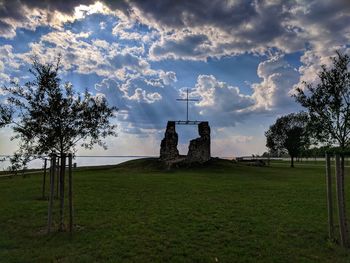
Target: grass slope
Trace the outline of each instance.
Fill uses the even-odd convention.
[[[202,168],[181,169],[174,171],[166,171],[158,162],[148,159],[127,162],[116,167],[94,168],[77,170],[74,175],[76,231],[71,238],[67,232],[46,235],[47,201],[40,200],[41,177],[35,175],[25,178],[0,178],[0,262],[350,262],[350,253],[327,241],[327,213],[325,191],[324,167],[319,165],[305,165],[292,169],[287,167],[289,163],[279,163],[263,168],[242,166],[223,160],[217,160]],[[348,202],[350,195],[350,183],[348,178],[347,183]],[[58,220],[58,202],[54,218]]]

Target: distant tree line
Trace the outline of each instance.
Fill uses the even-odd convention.
[[[314,146],[312,146],[309,148],[301,150],[297,156],[295,156],[296,160],[299,161],[304,159],[313,158],[323,158],[325,157],[325,153],[329,152],[332,153],[337,152],[341,152],[341,148],[340,147],[332,146],[318,146],[320,147]],[[268,151],[270,152],[265,152],[260,156],[265,157],[289,158],[291,156],[286,152],[274,152]],[[345,148],[344,152],[349,153],[350,153],[350,146],[349,148]]]

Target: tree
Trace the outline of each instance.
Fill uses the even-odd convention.
[[[294,167],[294,158],[298,156],[302,150],[308,147],[309,143],[309,138],[307,126],[308,122],[308,115],[302,112],[300,113],[294,113],[278,118],[274,124],[270,126],[269,130],[265,132],[266,140],[266,146],[273,152],[285,153],[286,152],[288,153],[291,159],[291,167]]]
[[[2,88],[9,94],[7,100],[10,117],[5,119],[4,123],[9,123],[15,134],[13,138],[19,139],[19,149],[11,159],[12,168],[16,170],[21,166],[25,165],[29,160],[39,156],[52,155],[52,160],[56,160],[57,153],[61,162],[59,178],[60,198],[60,231],[64,230],[64,217],[63,219],[65,186],[66,153],[74,152],[78,144],[86,148],[91,148],[96,144],[106,148],[106,144],[101,140],[108,136],[116,136],[115,126],[111,121],[117,108],[109,106],[105,97],[91,95],[87,90],[82,94],[74,91],[72,84],[68,83],[61,84],[61,80],[59,76],[60,66],[60,57],[55,64],[51,63],[42,64],[35,60],[30,71],[34,78],[23,86],[13,82],[11,87]],[[50,194],[48,231],[50,231],[52,210],[52,201],[55,170],[51,169],[51,189]]]
[[[60,66],[60,58],[54,63],[48,63],[44,64],[40,63],[35,59],[30,70],[34,78],[23,86],[13,81],[11,87],[2,88],[9,94],[7,101],[10,108],[11,118],[6,118],[13,129],[15,135],[14,138],[19,140],[19,149],[15,158],[20,160],[19,156],[29,159],[29,157],[44,155],[55,153],[61,155],[64,153],[75,151],[78,144],[86,148],[91,148],[96,144],[106,148],[106,146],[102,139],[108,136],[116,136],[115,125],[111,123],[111,118],[113,118],[118,108],[109,106],[105,97],[91,95],[87,90],[82,94],[74,91],[72,84],[68,83],[61,84],[61,80],[59,76]]]
[[[4,127],[11,122],[12,115],[12,111],[7,107],[4,105],[0,104],[0,128]],[[0,158],[0,162],[6,161],[5,160],[5,158]]]
[[[332,67],[328,68],[324,65],[321,66],[321,70],[318,74],[319,80],[318,84],[314,85],[313,84],[304,82],[304,88],[298,87],[295,96],[296,101],[298,102],[309,111],[310,119],[310,125],[313,136],[321,142],[330,145],[339,146],[340,158],[337,154],[336,160],[340,160],[336,169],[341,171],[336,173],[337,184],[338,211],[340,224],[341,238],[343,245],[347,245],[347,221],[346,216],[344,182],[345,170],[344,153],[350,145],[350,75],[349,68],[350,58],[348,55],[337,52],[336,56],[332,58]],[[331,178],[330,181],[329,185],[331,185]]]
[[[294,96],[297,102],[299,103],[308,110],[310,118],[310,129],[314,137],[320,142],[328,144],[336,144],[343,150],[350,145],[350,74],[349,69],[350,57],[337,52],[337,56],[332,58],[333,67],[329,69],[324,65],[322,65],[322,70],[318,73],[319,79],[319,83],[314,86],[313,84],[304,82],[304,88],[298,87]]]
[[[0,128],[5,126],[11,122],[12,114],[12,112],[10,108],[0,104]]]

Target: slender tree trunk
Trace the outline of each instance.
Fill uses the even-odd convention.
[[[294,168],[294,156],[291,156],[291,163],[290,167]]]
[[[72,156],[71,152],[68,156],[69,160],[68,159],[69,163],[68,173],[69,179],[69,192],[68,190],[69,198],[69,230],[71,234],[73,230],[73,198],[72,193],[73,195],[72,184]]]
[[[60,231],[63,231],[64,229],[64,201],[65,175],[66,153],[61,153],[61,160],[60,165],[61,163],[60,174],[60,228],[59,226]]]
[[[54,188],[55,180],[55,173],[56,159],[56,155],[52,155],[51,157],[50,174],[50,192],[49,197],[48,216],[48,228],[47,232],[50,233],[51,229],[52,221],[52,212],[54,196],[55,186]]]
[[[348,230],[347,221],[345,199],[346,201],[345,196],[345,160],[344,153],[342,153],[341,156],[341,179],[342,199],[344,200],[342,210],[343,208],[344,214],[344,222],[345,226],[346,244],[344,245],[348,246]]]
[[[333,209],[333,201],[332,184],[331,165],[330,155],[326,153],[325,157],[326,161],[326,175],[327,195],[327,201],[328,213],[329,235],[329,239],[332,240],[334,239],[334,228]]]
[[[44,162],[43,180],[42,191],[42,198],[45,199],[45,195],[46,181],[47,164],[47,160],[45,157]]]
[[[344,177],[342,163],[342,159],[339,154],[336,154],[336,184],[337,194],[338,204],[339,222],[340,238],[341,244],[343,247],[347,247],[348,243],[348,235],[346,219],[345,205],[344,192]]]
[[[56,172],[55,170],[56,174],[57,181],[56,188],[56,197],[58,200],[59,195],[59,191],[60,177],[60,160],[58,159],[60,159],[58,156],[56,166]]]

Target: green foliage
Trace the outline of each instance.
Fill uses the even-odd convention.
[[[282,154],[286,152],[291,156],[291,166],[293,166],[293,158],[298,156],[301,152],[309,146],[310,140],[308,129],[308,115],[302,112],[300,113],[294,113],[278,118],[274,124],[270,126],[269,130],[265,132],[266,140],[266,145],[272,153],[278,152]]]
[[[184,262],[334,262],[343,263],[350,262],[349,252],[327,242],[327,214],[324,172],[324,163],[317,165],[304,163],[294,169],[288,169],[286,162],[272,163],[272,167],[261,168],[236,165],[225,162],[204,169],[178,170],[167,172],[156,170],[157,165],[142,161],[134,161],[116,168],[75,170],[73,175],[74,181],[74,205],[76,229],[71,238],[68,232],[57,232],[47,235],[46,231],[47,202],[40,199],[41,175],[32,175],[24,180],[20,178],[0,178],[0,262]],[[350,192],[350,181],[346,180],[346,190]],[[54,213],[55,227],[58,222],[58,215]],[[350,194],[346,199],[350,203]]]
[[[23,86],[13,82],[11,87],[3,87],[8,94],[8,103],[11,107],[12,116],[11,121],[12,127],[15,134],[14,139],[19,139],[20,143],[19,149],[12,161],[15,163],[26,163],[32,156],[45,155],[55,153],[61,154],[65,152],[74,151],[77,143],[86,148],[90,148],[96,144],[106,147],[102,140],[104,137],[116,135],[115,126],[111,123],[111,119],[117,109],[114,107],[109,107],[106,98],[93,96],[87,91],[83,94],[75,92],[71,84],[67,83],[62,84],[59,76],[60,64],[60,59],[58,58],[55,64],[50,63],[42,64],[35,60],[30,71],[34,77],[33,81],[28,82]]]
[[[337,56],[332,58],[333,63],[333,67],[328,69],[325,65],[322,66],[322,70],[319,74],[319,83],[316,85],[304,82],[304,88],[298,88],[295,97],[296,101],[298,102],[309,111],[310,119],[310,129],[317,141],[329,144],[333,144],[335,143],[343,149],[350,146],[350,75],[349,68],[350,58],[348,55],[337,52]]]

